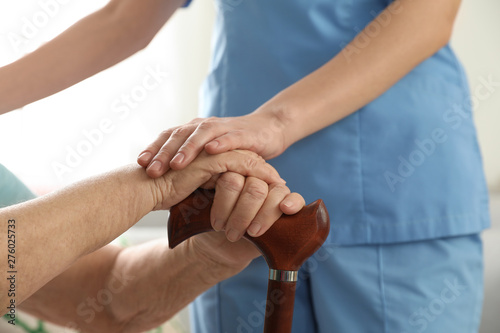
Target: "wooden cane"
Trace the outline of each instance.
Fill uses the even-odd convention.
[[[304,262],[319,249],[326,239],[329,232],[329,217],[325,206],[322,200],[318,200],[303,208],[299,213],[289,216],[284,214],[264,235],[254,238],[245,233],[244,237],[254,244],[260,251],[270,267],[264,328],[264,333],[291,333],[295,293],[298,271]],[[173,248],[190,237],[203,232],[213,231],[210,221],[210,212],[213,201],[214,192],[200,189],[191,194],[188,198],[171,208],[168,224],[169,247]]]

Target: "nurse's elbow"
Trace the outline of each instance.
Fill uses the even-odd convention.
[[[434,18],[435,25],[433,25],[431,33],[435,38],[439,48],[446,46],[450,41],[452,34],[454,25],[458,11],[460,6],[461,0],[451,0],[435,3],[436,9],[435,13]]]
[[[443,47],[447,45],[450,42],[452,34],[453,29],[453,25],[451,25],[443,27],[439,33],[435,34],[436,41],[438,48],[438,50]]]
[[[425,33],[425,37],[421,39],[422,45],[421,43],[422,50],[429,54],[433,54],[438,51],[442,48],[446,46],[450,41],[452,33],[452,26],[442,24],[442,25],[432,27],[432,28],[429,27]]]

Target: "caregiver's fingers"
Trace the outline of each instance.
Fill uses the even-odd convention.
[[[152,160],[159,151],[163,145],[168,139],[172,133],[175,128],[172,128],[161,132],[155,141],[147,146],[143,151],[139,153],[137,160],[138,164],[146,168],[150,164]]]
[[[155,153],[153,150],[154,156],[150,163],[147,167],[146,171],[149,176],[153,178],[158,178],[168,171],[170,167],[170,161],[189,136],[195,131],[197,124],[187,124],[182,126],[175,128],[167,139],[162,142],[163,137],[158,138],[154,144],[156,149],[161,144],[160,148]]]
[[[205,120],[202,118],[196,118],[183,125],[170,128],[160,133],[156,140],[140,153],[137,160],[138,164],[146,168],[148,167],[153,170],[157,169],[159,166],[161,170],[168,170],[170,161],[181,145],[192,133],[197,128],[198,124]],[[154,176],[156,178],[159,172],[149,170]],[[176,139],[168,144],[167,141]],[[177,141],[176,147],[173,147]],[[158,164],[153,162],[158,161]]]
[[[259,139],[256,137],[255,133],[246,132],[241,130],[235,130],[220,136],[213,140],[209,142],[205,145],[205,149],[208,153],[212,154],[216,154],[236,149],[244,149],[259,148],[258,142],[254,142]]]
[[[216,232],[224,229],[227,221],[232,212],[245,185],[245,177],[237,173],[228,172],[221,175],[217,180],[215,187],[215,195],[211,210],[210,219],[212,226]]]
[[[170,162],[170,167],[173,169],[178,170],[182,169],[192,162],[196,157],[204,148],[207,143],[226,133],[227,131],[227,121],[224,119],[213,117],[204,120],[198,124],[196,128],[179,146],[175,147],[176,149],[175,155]]]
[[[228,219],[225,230],[227,239],[230,241],[234,242],[240,239],[246,231],[251,222],[252,222],[265,202],[268,195],[268,184],[260,179],[252,177],[246,178],[245,185],[241,193],[235,206]]]

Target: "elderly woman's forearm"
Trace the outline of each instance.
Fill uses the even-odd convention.
[[[0,221],[16,220],[16,238],[17,280],[23,282],[18,285],[16,296],[16,302],[20,303],[53,278],[65,270],[79,258],[107,244],[130,227],[155,206],[152,181],[140,167],[131,166],[116,170],[105,175],[92,178],[46,196],[0,210]],[[7,239],[7,228],[1,228],[0,235],[2,240]],[[1,307],[8,301],[2,291]],[[5,260],[0,265],[3,271],[8,271]],[[7,246],[2,246],[0,252],[6,256]],[[1,290],[5,290],[5,280],[0,282]]]

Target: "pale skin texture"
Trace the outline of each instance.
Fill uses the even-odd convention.
[[[141,332],[158,326],[184,307],[198,295],[218,282],[239,272],[260,254],[251,243],[243,239],[236,242],[229,242],[223,233],[206,233],[187,240],[173,250],[169,250],[165,239],[125,249],[107,244],[129,228],[151,210],[166,209],[179,202],[201,185],[216,187],[217,195],[238,192],[240,198],[246,198],[243,204],[262,219],[272,223],[281,216],[281,209],[290,215],[297,212],[305,205],[302,196],[290,192],[273,169],[253,152],[235,151],[217,155],[202,154],[183,171],[171,170],[158,179],[149,178],[140,166],[128,166],[81,182],[51,194],[20,204],[0,209],[0,221],[16,220],[16,306],[43,319],[84,332]],[[236,204],[218,208],[227,215],[238,211],[239,199]],[[0,302],[4,314],[11,298],[2,291]],[[0,290],[5,291],[9,289],[6,279],[1,279]],[[0,235],[1,240],[7,239],[7,228],[1,228]],[[1,246],[0,255],[7,259],[7,246]],[[0,271],[8,271],[6,260],[0,262]],[[221,182],[221,175],[233,175]],[[101,296],[104,291],[111,299]]]

